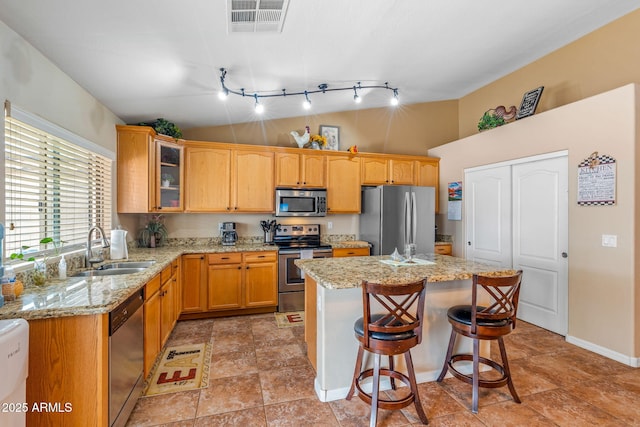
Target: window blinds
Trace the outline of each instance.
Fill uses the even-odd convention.
[[[39,243],[42,238],[51,237],[56,242],[63,242],[65,251],[85,246],[88,229],[95,224],[100,225],[108,234],[111,228],[111,179],[112,159],[12,117],[6,116],[5,121],[5,214],[6,233],[4,256],[19,252],[21,247],[29,246],[25,253],[53,249],[53,244],[42,248]]]

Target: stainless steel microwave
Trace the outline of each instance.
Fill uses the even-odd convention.
[[[322,217],[326,215],[326,190],[322,189],[276,189],[276,197],[275,204],[276,212],[275,216],[280,217]]]

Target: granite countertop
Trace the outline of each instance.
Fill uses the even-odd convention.
[[[255,251],[275,251],[278,247],[262,244],[241,244],[234,246],[210,245],[192,245],[170,246],[152,249],[140,248],[130,250],[128,261],[155,260],[154,264],[141,272],[135,274],[94,277],[70,277],[66,279],[48,279],[44,286],[26,286],[23,294],[14,301],[5,301],[5,305],[0,308],[0,319],[23,318],[28,320],[59,317],[107,313],[145,285],[148,281],[165,268],[177,257],[183,254],[198,253],[217,253]]]
[[[351,240],[353,241],[338,241],[322,242],[322,244],[326,244],[331,246],[335,249],[346,248],[367,248],[371,246],[369,242],[363,241]]]
[[[421,280],[426,277],[429,283],[469,279],[476,273],[499,276],[515,274],[515,270],[501,268],[486,264],[470,261],[460,258],[435,254],[420,254],[415,257],[435,263],[430,265],[424,265],[408,266],[404,265],[396,266],[385,264],[380,260],[390,260],[390,256],[351,257],[296,260],[295,264],[320,285],[328,289],[346,289],[360,287],[363,280],[387,284],[412,282]]]

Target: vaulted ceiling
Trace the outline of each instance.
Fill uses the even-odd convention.
[[[375,89],[359,91],[364,102],[354,105],[352,90],[311,95],[312,109],[306,112],[301,109],[302,97],[277,97],[261,100],[266,109],[262,116],[255,115],[253,98],[232,96],[222,103],[216,95],[220,88],[220,67],[228,70],[226,83],[229,88],[264,94],[313,90],[325,82],[330,88],[383,84],[398,88],[401,103],[415,103],[459,98],[523,66],[640,7],[638,2],[623,0],[548,0],[526,1],[467,0],[445,1],[405,0],[290,0],[281,32],[228,32],[228,10],[231,0],[112,0],[108,1],[90,0],[0,0],[0,19],[34,46],[67,74],[128,124],[163,117],[185,129],[189,128],[384,106],[389,103],[390,91]]]

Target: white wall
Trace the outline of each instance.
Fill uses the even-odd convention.
[[[46,58],[26,41],[2,22],[0,22],[0,101],[8,100],[24,110],[37,115],[86,139],[115,152],[116,144],[115,124],[124,124],[121,120]],[[0,142],[2,146],[0,162],[0,188],[4,188],[4,128],[0,132]],[[4,209],[0,209],[0,222],[4,223]],[[1,193],[0,206],[4,206],[4,192]],[[114,225],[118,221],[114,219]]]
[[[636,363],[640,354],[639,343],[640,332],[636,327],[638,312],[635,258],[636,250],[637,187],[635,170],[639,160],[635,148],[638,130],[639,113],[637,107],[638,85],[632,84],[567,105],[429,150],[429,156],[440,157],[440,213],[436,219],[441,233],[455,235],[454,251],[457,256],[464,256],[464,221],[450,221],[446,219],[447,195],[446,186],[448,182],[463,181],[465,168],[563,150],[569,151],[569,309],[568,336],[589,346],[600,347],[619,359],[634,358]],[[617,202],[615,206],[586,207],[577,205],[577,165],[595,151],[617,158]],[[618,235],[618,248],[601,247],[602,234]]]

